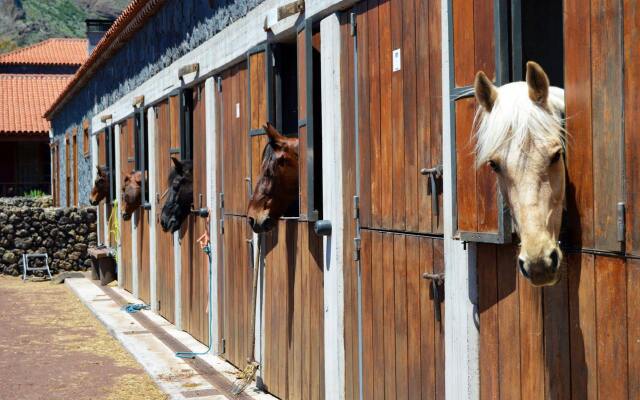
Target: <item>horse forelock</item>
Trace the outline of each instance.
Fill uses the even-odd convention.
[[[548,143],[558,141],[566,147],[566,132],[564,128],[564,90],[550,86],[547,110],[532,102],[528,95],[528,88],[526,82],[516,82],[500,87],[497,98],[491,112],[487,112],[481,106],[477,110],[474,121],[474,133],[476,141],[476,161],[477,167],[487,162],[504,148],[515,148],[524,150],[526,145],[533,142],[538,143]],[[525,156],[526,152],[521,152]]]

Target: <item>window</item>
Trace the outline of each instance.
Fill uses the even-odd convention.
[[[147,150],[148,152],[148,126],[145,114],[145,109],[141,106],[135,112],[134,136],[135,156],[135,169],[142,172],[141,191],[142,197],[141,203],[144,209],[150,209],[148,182],[148,172],[149,168]]]
[[[90,145],[89,122],[90,121],[86,120],[83,123],[83,154],[86,159],[90,156]]]

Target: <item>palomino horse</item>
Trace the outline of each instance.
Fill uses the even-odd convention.
[[[172,233],[177,231],[190,212],[193,201],[193,185],[192,162],[188,160],[181,161],[176,158],[172,157],[174,167],[171,172],[168,181],[169,185],[168,190],[168,196],[162,210],[161,221],[161,226],[165,232],[171,231]]]
[[[130,220],[132,215],[141,204],[141,183],[142,175],[141,171],[132,170],[130,173],[125,176],[122,189],[122,197],[123,211],[122,216],[124,220]]]
[[[263,151],[261,172],[248,206],[248,222],[255,233],[259,233],[269,231],[275,226],[277,221],[297,198],[298,194],[298,148],[299,140],[295,138],[288,138],[280,134],[271,124],[267,123],[264,127],[269,140]]]
[[[96,166],[97,170],[97,175],[90,196],[90,205],[96,206],[105,198],[109,195],[109,174],[108,169],[104,167]]]
[[[554,285],[559,279],[562,254],[558,243],[565,197],[565,163],[563,155],[565,150],[566,133],[563,127],[564,101],[564,90],[550,86],[547,75],[537,63],[527,62],[526,82],[514,82],[496,88],[482,71],[478,72],[475,79],[475,96],[480,106],[476,115],[475,128],[476,144],[476,159],[479,166],[486,163],[495,171],[500,189],[507,202],[521,241],[518,263],[521,272],[534,286]]]

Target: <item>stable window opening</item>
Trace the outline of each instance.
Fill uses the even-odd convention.
[[[147,120],[145,116],[145,111],[143,107],[139,107],[135,113],[134,121],[135,121],[134,127],[135,153],[135,169],[141,172],[142,176],[141,183],[141,204],[144,209],[150,209],[151,206],[149,202],[148,177],[149,162],[148,157],[148,127]]]

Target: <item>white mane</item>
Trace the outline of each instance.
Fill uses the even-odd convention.
[[[565,108],[564,99],[564,90],[556,87],[549,87],[548,103],[552,113],[550,113],[531,101],[528,94],[528,87],[526,82],[515,82],[499,87],[497,98],[490,113],[480,106],[477,110],[474,123],[476,141],[476,162],[478,166],[487,162],[509,142],[521,150],[528,141],[532,140],[539,143],[543,143],[559,139],[565,146],[565,131],[563,125],[563,116]]]

